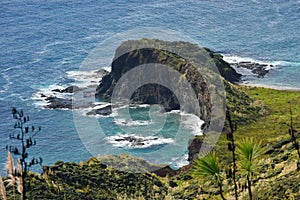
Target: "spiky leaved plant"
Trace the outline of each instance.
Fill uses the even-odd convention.
[[[223,200],[227,200],[226,199],[223,194],[223,186],[222,182],[223,178],[221,175],[221,171],[219,165],[218,159],[215,152],[212,152],[210,153],[204,157],[200,157],[194,161],[193,174],[200,177],[204,178],[208,180],[212,180],[216,182],[218,184],[220,195]]]
[[[257,142],[255,141],[251,138],[246,138],[241,140],[238,144],[237,149],[238,161],[238,165],[243,173],[245,173],[247,181],[248,191],[249,195],[249,199],[251,200],[253,199],[251,185],[253,177],[254,174],[258,172],[259,166],[259,159],[262,154],[263,154],[264,150],[262,147],[261,142]]]

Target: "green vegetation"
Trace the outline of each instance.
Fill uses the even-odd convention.
[[[35,135],[39,133],[42,127],[35,128],[35,126],[29,124],[29,116],[24,115],[23,110],[17,110],[14,106],[12,109],[12,115],[15,122],[14,127],[17,132],[9,133],[9,139],[18,141],[19,145],[15,143],[12,145],[6,145],[7,155],[7,161],[5,165],[5,169],[7,170],[8,178],[4,182],[9,183],[5,186],[8,187],[12,190],[12,195],[14,200],[16,199],[15,185],[17,186],[17,190],[20,195],[20,199],[26,199],[26,191],[27,193],[26,181],[27,175],[31,166],[38,164],[41,165],[42,163],[42,158],[36,159],[38,158],[32,158],[31,162],[27,162],[28,156],[27,150],[32,147],[36,145]],[[1,177],[1,183],[0,181],[1,193],[2,199],[6,199],[6,190]],[[17,162],[17,168],[14,167],[14,160],[12,154],[18,157]]]
[[[100,156],[97,158],[100,162],[104,164],[112,167],[119,170],[124,171],[138,173],[142,173],[151,172],[161,168],[165,166],[163,165],[157,165],[151,164],[145,160],[140,158],[137,158],[127,154],[120,154],[122,155],[114,156]]]
[[[44,166],[42,175],[30,172],[28,173],[25,184],[26,184],[27,191],[26,195],[27,199],[47,200],[52,199],[58,200],[71,199],[83,199],[92,200],[97,199],[101,200],[130,199],[166,199],[168,192],[168,187],[157,177],[150,173],[131,173],[129,172],[116,170],[103,164],[97,158],[92,158],[87,161],[79,163],[66,163],[59,161],[52,167]],[[4,192],[6,192],[7,199],[19,199],[21,194],[14,195],[13,188],[6,185],[6,191],[4,187]],[[2,191],[1,182],[0,180],[0,192]],[[2,193],[0,193],[0,199],[5,199],[1,197]],[[5,181],[9,180],[9,176]]]
[[[299,148],[298,142],[300,137],[300,92],[294,91],[284,91],[257,87],[237,86],[224,80],[227,105],[231,118],[225,122],[225,129],[216,145],[213,153],[196,161],[176,175],[171,177],[159,177],[150,172],[160,168],[162,166],[152,165],[143,160],[126,155],[92,158],[85,162],[77,163],[71,163],[59,161],[53,166],[44,166],[42,175],[34,173],[24,173],[33,164],[39,164],[39,160],[34,160],[30,162],[25,162],[27,141],[23,139],[25,151],[21,151],[16,148],[8,147],[8,152],[12,152],[17,157],[21,157],[17,168],[13,167],[12,155],[8,155],[8,177],[4,178],[4,182],[0,177],[0,199],[18,199],[23,195],[22,190],[26,189],[26,198],[31,199],[192,199],[234,199],[236,191],[238,199],[300,199],[300,174],[297,170],[297,164],[299,160],[298,152]],[[11,135],[11,139],[21,140],[23,131],[27,133],[29,129],[17,123],[15,127],[20,129],[20,134]],[[235,141],[241,141],[236,149],[238,167],[235,174],[233,167]],[[215,55],[210,51],[218,66],[223,64],[219,55]],[[176,68],[182,68],[186,63],[185,59],[175,63]],[[29,121],[22,114],[20,124]],[[160,58],[162,62],[169,57],[164,53]],[[28,139],[28,149],[34,142],[31,137],[32,144]],[[257,159],[261,153],[260,148],[261,147],[266,151]],[[222,73],[228,73],[230,69],[224,68]],[[25,174],[27,179],[19,179]],[[250,138],[255,138],[256,144]],[[150,42],[145,38],[144,43]],[[182,46],[186,43],[177,43]],[[14,114],[19,113],[15,109]],[[253,172],[257,172],[254,177]],[[22,188],[16,187],[22,185]]]
[[[43,175],[30,174],[28,184],[29,191],[28,195],[29,199],[106,199],[117,199],[121,197],[126,197],[134,199],[138,199],[140,197],[147,199],[164,199],[167,194],[167,187],[155,175],[148,173],[131,173],[124,171],[119,171],[102,164],[96,157],[89,160],[78,164],[74,163],[65,163],[61,161],[57,162],[53,167],[44,167],[43,171]]]
[[[239,142],[237,150],[238,158],[239,156],[238,162],[240,169],[242,173],[245,173],[247,181],[248,192],[249,194],[249,199],[252,200],[253,198],[251,186],[252,184],[252,177],[253,177],[255,173],[257,173],[259,166],[259,157],[263,154],[263,150],[261,147],[261,143],[253,140],[251,137],[251,139],[247,138],[248,139],[243,139]]]
[[[67,163],[60,161],[53,166],[44,166],[42,175],[29,172],[25,182],[27,190],[26,195],[28,199],[191,199],[234,199],[235,191],[232,176],[232,152],[228,148],[229,139],[228,132],[222,134],[215,147],[214,153],[200,159],[177,175],[170,177],[159,177],[147,171],[152,171],[162,166],[152,165],[143,160],[124,155],[110,157],[92,158],[86,162],[76,163]],[[295,91],[283,91],[264,88],[239,86],[229,84],[230,90],[228,90],[227,100],[233,100],[237,106],[229,105],[233,102],[228,103],[233,118],[232,123],[238,125],[234,130],[234,140],[239,142],[236,151],[237,157],[236,161],[238,165],[236,177],[238,199],[296,199],[300,199],[300,174],[297,170],[298,155],[293,142],[299,138],[300,100],[300,93]],[[10,178],[8,175],[2,186],[0,181],[0,199],[4,199],[3,192],[7,194],[7,199],[20,199],[20,192],[13,192],[14,188],[7,185]],[[291,115],[293,120],[294,140],[289,134]],[[260,145],[266,152],[257,160]],[[124,171],[114,169],[109,165],[116,166]],[[250,138],[255,138],[256,144]],[[249,192],[253,194],[249,198]],[[6,190],[2,189],[5,184]],[[252,172],[257,172],[255,176]]]
[[[204,178],[210,181],[211,180],[212,180],[216,182],[219,188],[220,195],[223,200],[225,200],[225,198],[223,194],[223,188],[222,190],[223,185],[222,180],[223,182],[223,177],[222,177],[219,164],[218,159],[214,151],[213,153],[209,153],[207,156],[203,157],[199,157],[199,159],[195,160],[194,165],[194,175]]]
[[[299,130],[300,128],[300,92],[294,91],[285,91],[256,87],[238,86],[229,84],[234,90],[238,90],[241,99],[235,97],[233,92],[227,96],[227,100],[236,98],[237,106],[231,105],[231,102],[227,102],[232,113],[233,122],[237,124],[237,128],[234,133],[235,141],[239,141],[246,138],[255,138],[256,141],[261,141],[261,145],[266,151],[256,165],[263,166],[257,170],[257,175],[253,177],[252,184],[253,199],[300,199],[300,174],[297,170],[297,164],[298,156],[294,146],[286,124],[290,124],[290,107],[292,108],[294,121],[295,137],[300,138]],[[218,199],[219,194],[217,188],[199,178],[195,178],[185,181],[174,189],[173,196],[177,199]],[[230,171],[232,164],[232,152],[228,150],[228,134],[222,133],[220,138],[215,147],[216,154],[218,155],[220,163],[222,173],[226,174],[223,191],[224,196],[234,198],[234,185],[232,179],[232,171]],[[248,199],[247,187],[247,183],[240,168],[238,168],[237,178],[239,199]],[[176,183],[181,183],[185,175],[191,173],[187,171],[175,177]],[[253,105],[255,109],[246,110],[248,105]],[[243,99],[250,104],[243,104],[242,99]],[[194,190],[194,192],[187,193],[186,190]],[[244,112],[244,115],[239,114]]]

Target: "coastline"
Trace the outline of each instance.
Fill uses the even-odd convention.
[[[263,84],[255,83],[251,83],[239,82],[241,83],[236,83],[236,85],[243,86],[253,87],[260,88],[264,88],[276,90],[283,91],[289,91],[300,92],[300,88],[289,87],[285,86],[275,86]]]
[[[273,74],[275,78],[281,73],[282,69],[286,67],[287,69],[291,66],[296,64],[296,62],[283,61],[273,60],[275,61],[266,60],[262,60],[254,58],[248,57],[243,57],[235,54],[231,54],[221,53],[223,60],[227,62],[237,73],[241,74],[241,79],[237,82],[235,84],[239,85],[256,87],[271,88],[269,89],[279,90],[300,91],[300,86],[296,84],[295,86],[292,81],[285,82],[285,80],[282,80],[278,83],[287,83],[281,86],[282,85],[275,83],[268,83],[268,79],[274,81]],[[261,82],[262,78],[263,79],[267,80],[266,84]]]

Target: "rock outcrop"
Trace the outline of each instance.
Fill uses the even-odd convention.
[[[197,67],[195,67],[193,63],[189,62],[184,58],[174,53],[167,51],[154,48],[141,48],[135,49],[136,45],[142,41],[128,41],[121,44],[121,45],[116,51],[115,57],[112,63],[112,69],[110,73],[103,77],[96,91],[96,98],[110,99],[117,83],[124,74],[137,66],[152,63],[163,64],[177,71],[189,82],[196,94],[200,108],[200,113],[192,113],[197,115],[207,123],[203,126],[206,128],[210,122],[211,116],[211,100],[207,83]],[[146,84],[135,90],[131,97],[131,102],[136,102],[150,104],[159,104],[163,106],[166,111],[182,109],[181,110],[188,112],[193,109],[186,108],[182,108],[178,100],[171,90],[161,85],[153,83],[154,84]],[[232,82],[237,82],[240,78],[240,74],[236,73],[234,69],[229,64],[222,60],[221,56],[215,54],[211,51],[207,49],[203,50],[190,43],[182,42],[168,42],[144,39],[148,42],[154,42],[152,43],[163,42],[164,45],[177,46],[186,51],[188,56],[192,48],[195,48],[195,52],[191,53],[192,55],[191,61],[194,62],[195,58],[202,60],[208,59],[203,55],[205,54],[215,61],[217,67],[222,75],[228,80]],[[183,102],[189,102],[191,101],[190,97],[186,96]],[[162,79],[169,77],[161,77]]]
[[[55,89],[51,90],[54,92],[65,93],[73,93],[81,89],[77,86],[70,86],[64,89]]]
[[[197,159],[199,152],[200,154],[200,150],[202,147],[203,151],[204,152],[208,152],[214,148],[210,146],[204,142],[202,138],[196,137],[190,142],[190,143],[188,147],[188,161],[194,161],[192,160]]]
[[[240,62],[233,62],[229,64],[236,69],[243,68],[249,70],[254,75],[258,78],[264,78],[266,74],[268,74],[270,70],[271,69],[275,66],[274,65],[263,63],[254,62],[250,61],[244,61]]]
[[[178,58],[176,55],[172,54],[165,55],[165,54],[154,49],[138,49],[122,55],[113,61],[111,73],[103,77],[96,91],[96,97],[100,98],[109,99],[115,89],[115,85],[122,76],[124,74],[133,68],[140,65],[151,63],[160,63],[177,70],[181,74],[185,76],[185,77],[192,86],[199,101],[200,109],[201,109],[200,113],[193,113],[207,121],[210,117],[210,97],[206,82],[202,76],[192,64],[184,62],[178,62]],[[181,109],[179,101],[173,92],[169,89],[161,85],[153,83],[154,84],[146,84],[135,90],[130,99],[133,102],[137,102],[147,104],[159,104],[163,106],[166,111],[177,110]],[[184,102],[191,102],[190,97],[186,96]],[[169,77],[161,77],[162,79]],[[163,55],[165,58],[163,61]],[[143,76],[142,74],[137,76]],[[128,81],[134,81],[133,79]]]
[[[216,113],[212,113],[213,105],[211,98],[210,89],[218,87],[216,79],[222,79],[218,84],[225,82],[226,98],[227,103],[234,105],[236,101],[241,101],[241,105],[237,108],[232,107],[233,117],[235,121],[248,121],[240,118],[239,112],[243,111],[242,106],[244,101],[248,103],[253,101],[241,91],[235,89],[236,94],[232,94],[232,90],[227,91],[227,86],[234,87],[231,83],[235,83],[240,81],[242,75],[236,72],[228,63],[224,61],[222,55],[215,53],[209,49],[201,48],[196,45],[184,42],[168,42],[156,40],[144,39],[137,41],[131,41],[123,42],[120,47],[116,50],[115,57],[112,63],[111,72],[103,77],[96,90],[95,98],[98,98],[110,100],[117,84],[124,74],[138,66],[150,64],[161,64],[175,70],[181,74],[183,78],[187,80],[192,87],[197,97],[200,108],[199,113],[191,113],[198,115],[201,119],[205,121],[204,125],[201,127],[205,132],[211,122],[212,116],[217,119]],[[180,109],[189,113],[190,110],[181,106],[178,99],[170,89],[158,84],[153,83],[143,85],[135,90],[130,99],[131,103],[161,104],[166,111],[175,110]],[[188,147],[189,153],[189,161],[191,162],[196,158],[201,146],[205,145],[205,149],[211,148],[201,139],[194,138],[190,142]],[[171,45],[173,49],[180,48],[182,54],[173,53],[175,51],[161,50]],[[140,43],[147,43],[148,48],[140,48]],[[213,61],[214,68],[202,67],[211,64]],[[157,43],[162,44],[162,48],[157,49]],[[189,97],[185,97],[184,102],[190,102]],[[137,74],[136,79],[142,78],[142,74]],[[238,97],[244,97],[240,100],[236,100],[235,95]],[[154,43],[153,48],[149,48],[150,43]],[[256,115],[259,109],[253,109]],[[127,80],[128,85],[134,78],[131,80]],[[161,77],[162,79],[169,77]],[[126,84],[124,88],[126,91]]]

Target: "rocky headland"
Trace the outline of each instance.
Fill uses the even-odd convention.
[[[199,46],[185,42],[169,42],[157,40],[145,39],[135,41],[127,41],[122,43],[116,51],[111,67],[111,72],[100,70],[95,74],[101,73],[102,77],[100,83],[97,85],[93,82],[91,87],[89,87],[89,92],[97,90],[94,94],[96,98],[109,101],[115,88],[116,84],[123,75],[137,66],[151,63],[154,64],[162,64],[180,73],[191,85],[196,95],[198,103],[201,111],[191,114],[195,114],[205,122],[200,128],[205,131],[211,122],[212,108],[212,104],[210,90],[214,85],[214,79],[221,79],[224,84],[224,88],[226,93],[226,102],[229,108],[235,113],[232,119],[242,123],[248,121],[261,110],[260,106],[254,105],[254,101],[243,92],[236,88],[233,83],[239,82],[242,75],[236,72],[234,68],[228,63],[224,61],[222,55],[216,53],[206,48],[200,48]],[[169,88],[156,84],[146,84],[136,89],[132,95],[130,100],[132,104],[159,104],[163,106],[165,111],[178,110],[180,109],[185,112],[193,112],[193,109],[182,107],[179,102],[175,94]],[[85,104],[74,104],[71,98],[63,98],[55,96],[44,96],[45,100],[49,103],[44,107],[52,109],[69,109],[92,108],[86,114],[87,116],[102,115],[110,115],[112,112],[112,104],[103,104],[92,102]],[[210,147],[205,144],[202,139],[196,138],[190,142],[188,147],[189,153],[189,160],[190,162],[196,158],[202,145],[206,145],[206,149]],[[54,89],[53,92],[59,94],[70,94],[83,93],[86,89],[75,85],[62,89]],[[204,68],[199,70],[199,66],[203,65],[208,65],[208,61],[213,61],[215,68]],[[168,49],[170,46],[172,49],[181,48],[181,55],[164,49]],[[153,45],[153,48],[136,48],[140,45],[142,46],[146,43],[148,47]],[[184,102],[191,102],[190,96],[184,96]],[[223,131],[227,132],[227,123],[225,123],[225,127]],[[213,80],[209,84],[207,81],[208,78]],[[159,44],[161,49],[154,48]],[[167,77],[161,77],[162,80]],[[140,78],[144,75],[140,74]]]
[[[207,77],[203,77],[196,66],[202,64],[205,56],[214,61],[216,68],[213,70],[218,70],[219,74],[217,73],[209,77],[220,76],[225,85],[226,99],[228,105],[236,115],[233,116],[233,120],[237,120],[242,123],[252,119],[244,117],[246,112],[250,117],[258,114],[259,110],[261,110],[260,106],[256,106],[251,103],[255,102],[243,92],[236,88],[232,83],[238,83],[242,75],[236,72],[228,63],[224,61],[222,55],[216,54],[212,51],[206,48],[201,48],[196,45],[184,42],[168,42],[156,40],[144,39],[137,41],[131,41],[123,42],[117,50],[111,67],[111,72],[104,76],[97,87],[95,96],[97,98],[110,100],[116,84],[121,77],[129,71],[137,66],[152,63],[157,63],[165,65],[179,72],[191,85],[197,96],[198,102],[200,106],[200,113],[194,113],[206,122],[201,128],[205,131],[207,127],[210,123],[212,110],[212,105],[209,88],[213,86],[207,84]],[[159,104],[163,105],[166,111],[181,109],[186,112],[190,112],[181,108],[177,98],[169,89],[159,85],[153,84],[147,84],[135,90],[131,97],[131,103]],[[188,54],[190,62],[178,55],[168,51],[151,48],[136,48],[142,43],[153,43],[155,44],[160,43],[161,47],[172,46],[176,46]],[[194,160],[197,156],[202,145],[206,145],[205,149],[210,148],[200,139],[198,138],[191,141],[188,148],[189,152],[189,161]],[[226,123],[223,131],[227,132]],[[137,76],[142,78],[142,74]],[[188,97],[184,100],[189,101]],[[239,113],[245,113],[241,116]],[[201,61],[198,63],[199,57]],[[192,55],[188,52],[193,52]]]

